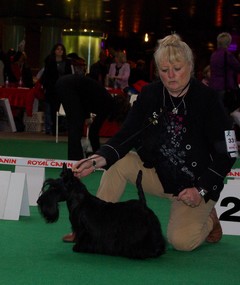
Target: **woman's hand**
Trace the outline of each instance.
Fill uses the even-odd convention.
[[[195,187],[191,187],[193,188],[187,188],[180,192],[177,198],[178,201],[181,201],[187,205],[194,208],[195,207],[199,206],[202,200],[202,198],[198,191]]]
[[[86,159],[82,159],[75,164],[73,165],[72,170],[75,176],[79,178],[84,177],[90,174],[96,170],[98,168],[100,168],[106,165],[106,161],[104,157],[98,155],[94,155]]]

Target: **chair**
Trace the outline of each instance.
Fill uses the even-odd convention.
[[[65,110],[64,109],[61,103],[59,110],[59,111],[56,112],[56,143],[58,143],[58,138],[59,128],[59,124],[58,126],[59,122],[59,117],[62,116],[66,116]]]
[[[133,103],[137,98],[138,94],[132,94],[130,98],[130,103],[132,107]]]

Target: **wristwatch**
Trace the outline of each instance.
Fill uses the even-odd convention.
[[[196,187],[200,195],[200,196],[204,197],[207,193],[207,190],[203,189],[204,188],[197,186],[199,187]]]

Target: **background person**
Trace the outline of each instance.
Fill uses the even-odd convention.
[[[45,130],[46,134],[55,134],[56,128],[56,113],[59,109],[60,103],[59,99],[55,91],[55,85],[57,81],[61,76],[72,73],[72,63],[71,59],[68,59],[66,55],[66,50],[64,45],[60,43],[56,43],[53,47],[50,53],[45,60],[44,71],[41,80],[43,87],[45,91]]]
[[[56,85],[56,91],[63,105],[66,114],[68,134],[68,160],[78,160],[84,157],[83,148],[82,149],[81,139],[83,135],[85,120],[89,118],[91,113],[96,115],[89,128],[89,139],[94,153],[100,146],[99,132],[103,124],[106,119],[113,120],[121,123],[125,118],[130,106],[126,97],[120,96],[112,97],[106,90],[106,89],[95,80],[85,76],[73,75],[66,75],[59,79]]]
[[[207,85],[208,86],[209,86],[209,82],[211,74],[210,65],[208,65],[203,69],[202,76],[202,80],[201,80],[203,84]]]
[[[101,50],[99,54],[99,60],[91,65],[89,74],[87,75],[91,78],[94,79],[99,82],[102,86],[105,86],[106,76],[108,73],[109,67],[107,64],[107,58],[108,58],[106,50]]]
[[[67,58],[71,60],[72,66],[72,74],[86,75],[86,62],[84,58],[80,57],[79,57],[77,53],[69,53],[67,56]]]
[[[237,59],[228,49],[232,41],[232,37],[229,33],[223,32],[225,33],[220,33],[217,37],[217,50],[212,53],[210,60],[210,64],[211,74],[209,82],[209,86],[218,92],[221,99],[225,102],[225,106],[229,109],[229,104],[226,97],[224,96],[226,91],[231,90],[237,90],[238,86],[237,77],[240,72],[240,63]],[[231,112],[232,110],[228,110]]]
[[[126,55],[124,52],[120,51],[116,52],[114,59],[115,62],[110,64],[110,66],[108,74],[109,81],[113,83],[110,83],[110,87],[118,88],[122,89],[125,93],[127,93],[129,85],[128,81],[130,76],[130,67],[129,63],[127,63]]]
[[[0,49],[0,86],[4,86],[5,82],[5,73],[4,75],[5,71],[5,56],[4,52]]]
[[[169,243],[177,250],[190,251],[200,246],[204,241],[211,242],[218,242],[222,236],[222,230],[214,207],[224,186],[223,180],[236,160],[237,152],[229,152],[226,144],[225,130],[232,139],[234,134],[223,106],[216,93],[196,79],[192,75],[194,67],[192,51],[187,44],[180,39],[178,35],[174,34],[161,39],[154,55],[160,79],[143,87],[120,131],[87,160],[81,160],[73,166],[73,170],[78,177],[83,177],[93,172],[95,168],[104,167],[109,169],[103,174],[97,196],[106,201],[117,202],[123,193],[127,182],[134,184],[139,170],[143,170],[143,189],[147,192],[162,198],[168,198],[171,202],[170,215],[167,233]],[[136,152],[129,152],[135,147]]]

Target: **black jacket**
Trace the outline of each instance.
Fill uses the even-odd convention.
[[[155,82],[143,87],[142,91],[132,108],[121,130],[96,152],[106,158],[108,167],[121,158],[134,148],[136,149],[143,162],[145,167],[154,167],[164,188],[165,192],[177,195],[181,190],[188,187],[199,186],[207,190],[208,194],[206,200],[211,199],[217,201],[223,186],[223,182],[225,177],[230,170],[236,159],[229,154],[226,147],[224,130],[231,130],[231,121],[225,112],[222,104],[215,92],[200,82],[193,78],[191,80],[189,90],[179,110],[186,113],[185,118],[185,126],[182,128],[179,153],[172,146],[171,153],[164,156],[163,152],[169,131],[169,112],[173,108],[168,94],[163,95],[163,84],[159,81]],[[154,121],[153,114],[158,114],[158,119]]]
[[[46,101],[52,101],[56,100],[55,87],[57,81],[61,76],[72,73],[72,66],[71,68],[72,63],[70,59],[68,59],[68,58],[63,61],[64,67],[61,74],[59,72],[57,65],[57,63],[54,57],[48,56],[45,62],[45,65],[43,74],[41,80],[45,93]]]

